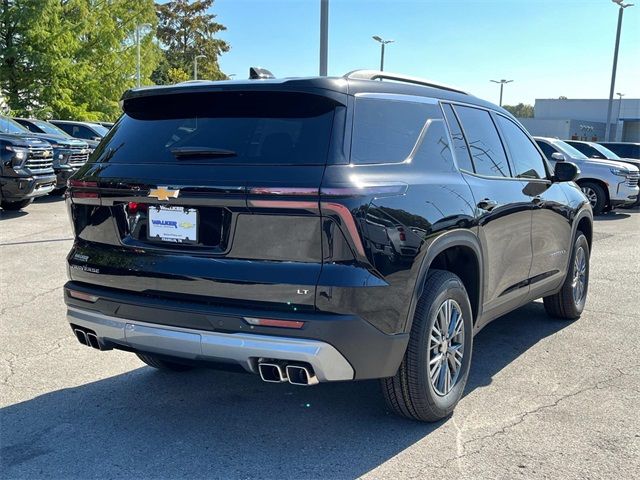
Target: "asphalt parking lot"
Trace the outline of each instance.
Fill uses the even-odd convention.
[[[640,210],[620,210],[596,220],[590,289],[586,310],[580,320],[570,323],[549,319],[538,301],[492,323],[475,338],[473,367],[465,394],[451,419],[432,425],[411,422],[386,413],[376,382],[326,384],[308,388],[263,383],[255,376],[205,370],[172,374],[156,372],[130,354],[116,351],[100,353],[78,344],[66,322],[61,288],[67,278],[63,262],[72,240],[63,200],[48,197],[17,213],[0,213],[0,433],[1,437],[0,478],[357,478],[623,478],[638,478],[640,467],[640,294]]]

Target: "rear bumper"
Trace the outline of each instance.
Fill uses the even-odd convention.
[[[1,179],[2,189],[2,196],[5,201],[19,201],[46,195],[55,188],[56,178],[52,173],[51,175],[24,177],[4,177]]]
[[[408,341],[408,334],[387,335],[357,316],[302,312],[261,311],[249,308],[221,306],[152,297],[69,281],[65,287],[65,301],[68,307],[68,320],[73,325],[94,331],[103,347],[146,353],[153,353],[196,361],[239,364],[247,371],[256,373],[258,358],[307,363],[312,366],[320,382],[388,377],[394,375],[404,355]],[[256,326],[248,324],[243,317],[256,317],[303,321],[305,325],[300,329]],[[70,289],[99,297],[95,302],[82,301],[69,295]]]
[[[326,343],[313,340],[240,333],[223,333],[157,325],[130,320],[126,320],[90,311],[69,307],[67,313],[67,317],[70,324],[94,331],[101,345],[107,348],[122,346],[135,351],[154,353],[191,360],[230,363],[238,364],[250,372],[257,373],[257,359],[282,360],[309,363],[320,382],[348,380],[354,379],[354,370],[346,359],[332,346]]]

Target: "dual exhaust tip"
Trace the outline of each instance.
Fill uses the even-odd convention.
[[[263,381],[271,383],[279,383],[288,382],[293,385],[308,386],[318,384],[319,382],[312,368],[303,365],[291,364],[287,364],[283,362],[274,362],[272,363],[258,363],[258,370]]]
[[[96,334],[88,330],[84,330],[80,328],[74,328],[74,333],[79,342],[84,345],[91,347],[95,349],[101,350],[103,349],[100,343]]]

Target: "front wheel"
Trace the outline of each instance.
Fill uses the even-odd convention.
[[[607,206],[607,200],[606,193],[603,187],[596,183],[590,182],[583,182],[579,185],[582,191],[590,202],[592,209],[594,215],[598,215],[602,214]]]
[[[26,199],[24,200],[12,202],[6,201],[2,201],[0,205],[4,210],[11,211],[15,211],[20,210],[25,207],[32,203],[33,199]]]
[[[571,320],[579,318],[585,306],[588,289],[589,279],[589,262],[590,256],[589,245],[585,236],[579,231],[576,239],[574,243],[568,271],[564,282],[559,292],[550,296],[544,297],[544,306],[547,314],[555,318],[566,319]]]
[[[403,360],[395,376],[381,380],[383,395],[388,406],[393,412],[411,419],[430,422],[439,420],[449,415],[462,396],[468,376],[472,350],[472,312],[467,292],[460,278],[448,271],[434,270],[428,274],[422,294],[417,304],[407,349]]]

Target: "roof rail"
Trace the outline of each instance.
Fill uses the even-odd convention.
[[[449,85],[443,84],[426,79],[387,72],[374,70],[354,70],[344,75],[343,78],[350,79],[373,80],[383,79],[431,87],[469,95],[469,93],[458,88]]]

